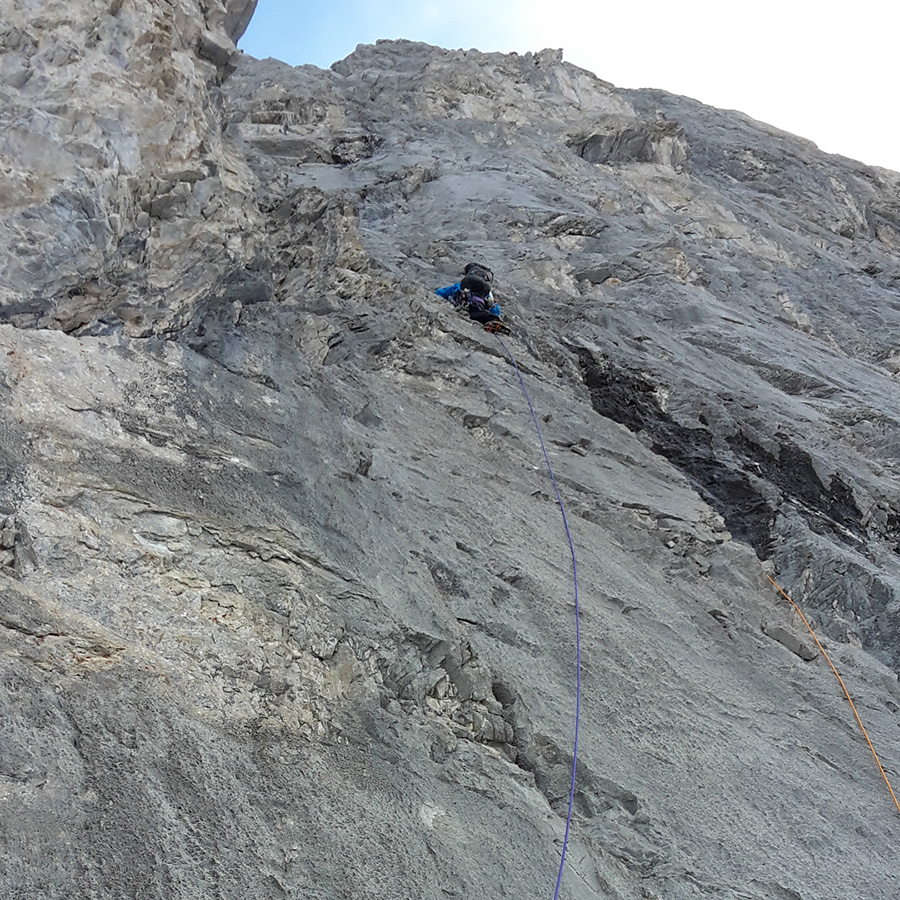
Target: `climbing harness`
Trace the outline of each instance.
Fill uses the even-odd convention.
[[[818,639],[809,622],[799,607],[772,577],[767,573],[767,578],[784,598],[790,603],[793,608],[797,611],[823,656],[826,660],[837,678],[842,688],[862,732],[895,804],[900,813],[900,803],[895,795],[884,769],[858,713],[855,705],[843,680],[824,648]]]
[[[496,331],[494,335],[508,357],[517,374],[522,391],[528,405],[544,458],[554,489],[566,534],[571,554],[573,572],[576,640],[576,702],[572,772],[564,839],[554,895],[554,900],[558,900],[572,819],[578,751],[578,738],[579,734],[581,687],[580,618],[576,554],[564,506],[538,422],[534,407],[528,392],[521,372],[512,353]]]

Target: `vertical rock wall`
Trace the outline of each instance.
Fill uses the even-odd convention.
[[[580,576],[583,704],[572,835],[561,896],[577,898],[895,898],[898,815],[826,665],[764,576],[774,570],[810,613],[851,690],[891,776],[900,757],[898,666],[896,308],[899,176],[821,154],[806,141],[662,92],[623,92],[547,52],[507,56],[389,41],[361,48],[330,71],[238,57],[234,48],[253,3],[35,3],[6,2],[2,19],[0,405],[0,895],[12,898],[131,897],[194,898],[551,896],[571,780],[575,645],[570,557],[526,404],[502,347],[432,293],[475,257],[490,264],[572,525]]]

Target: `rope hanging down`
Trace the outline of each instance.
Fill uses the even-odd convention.
[[[573,571],[576,637],[576,707],[574,729],[574,744],[571,782],[568,801],[568,807],[564,840],[553,900],[558,900],[571,825],[576,778],[580,716],[581,683],[580,620],[576,554],[564,506],[538,422],[534,407],[528,392],[521,372],[510,350],[496,332],[495,337],[507,355],[517,374],[521,388],[528,405],[544,458],[555,492],[571,554]]]
[[[824,648],[818,639],[809,622],[799,607],[771,576],[767,574],[767,578],[779,592],[793,607],[797,611],[823,656],[826,660],[837,678],[852,709],[857,722],[862,732],[895,804],[900,813],[900,803],[895,795],[884,769],[858,713],[855,705],[843,680]]]

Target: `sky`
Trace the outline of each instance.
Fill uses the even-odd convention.
[[[900,4],[893,0],[815,0],[730,0],[592,0],[415,0],[261,0],[239,47],[259,59],[271,56],[293,65],[311,64],[325,68],[352,52],[356,45],[384,38],[406,38],[445,47],[521,53],[562,47],[565,59],[622,88],[652,87],[684,95],[719,108],[740,110],[754,118],[813,141],[823,150],[900,172],[900,69],[897,46],[900,39]]]

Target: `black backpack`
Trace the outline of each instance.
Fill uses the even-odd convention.
[[[493,282],[493,272],[486,266],[479,263],[470,263],[465,266],[463,277],[460,283],[460,287],[464,290],[470,291],[472,295],[485,299],[491,291],[491,286]]]

